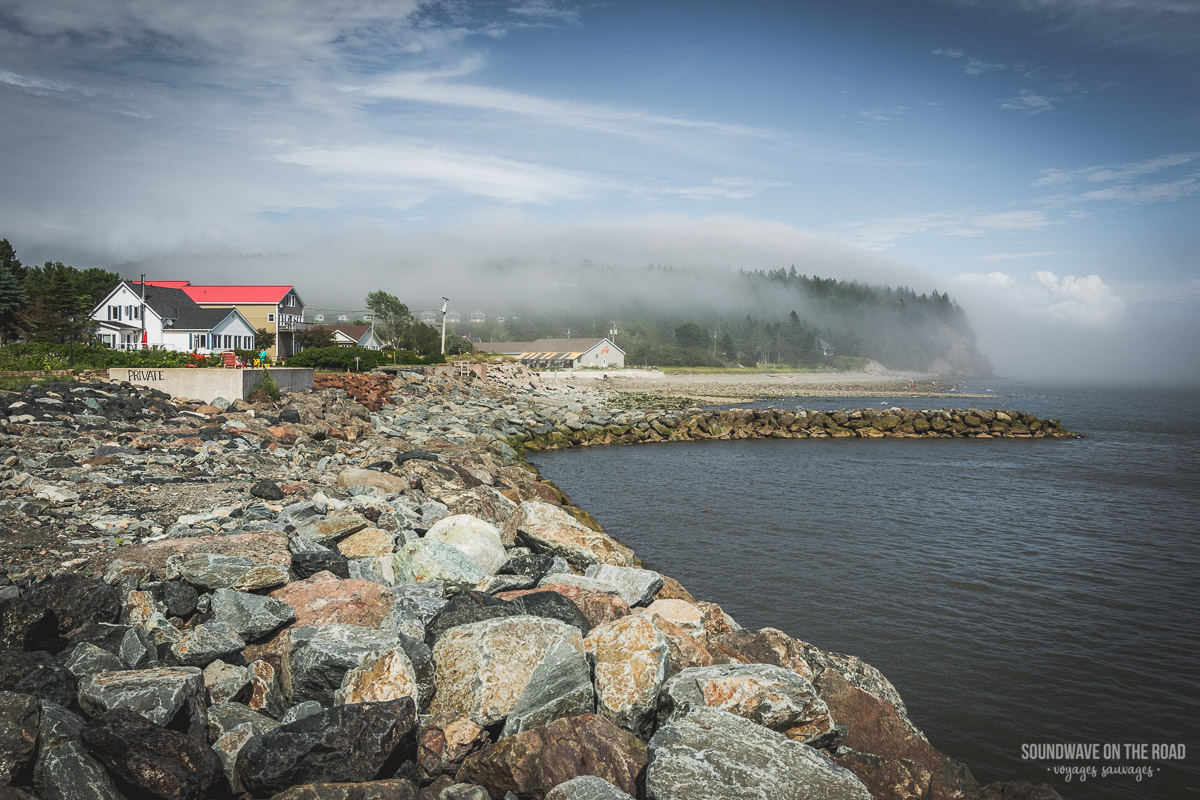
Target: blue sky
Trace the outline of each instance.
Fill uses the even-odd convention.
[[[54,258],[89,267],[134,262],[164,272],[200,269],[212,279],[294,281],[311,302],[399,282],[428,280],[439,272],[503,257],[557,264],[582,262],[769,268],[794,264],[805,272],[950,291],[972,313],[986,349],[1054,343],[1042,362],[1111,363],[1115,351],[1136,363],[1138,337],[1195,341],[1200,293],[1200,92],[1200,3],[1195,0],[869,0],[802,2],[384,2],[169,3],[158,0],[5,0],[0,14],[0,230],[28,264]],[[268,254],[265,264],[235,258],[246,253]]]

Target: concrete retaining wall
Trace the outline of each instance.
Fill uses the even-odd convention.
[[[250,393],[263,382],[264,369],[184,368],[113,368],[108,371],[109,379],[117,381],[123,381],[160,390],[174,397],[183,397],[210,402],[218,397],[230,400],[247,399]],[[313,388],[313,370],[304,368],[270,368],[270,374],[282,392],[295,392]]]

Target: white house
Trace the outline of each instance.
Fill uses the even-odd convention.
[[[331,331],[335,345],[345,347],[358,347],[376,350],[382,349],[383,341],[370,325],[360,325],[338,324],[334,325],[321,326]]]
[[[540,339],[529,342],[482,342],[476,345],[476,351],[497,353],[514,357],[524,364],[533,368],[577,368],[581,367],[620,368],[625,367],[625,352],[610,339],[606,338]]]
[[[230,349],[254,349],[255,335],[254,326],[235,308],[202,308],[180,288],[145,284],[143,304],[143,285],[138,282],[122,281],[88,316],[97,325],[99,338],[105,345],[119,349],[163,349],[187,352],[210,353]]]

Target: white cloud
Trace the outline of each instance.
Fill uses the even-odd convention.
[[[957,48],[940,48],[932,51],[932,55],[953,59],[960,59],[964,57],[964,51]]]
[[[1054,103],[1056,99],[1027,89],[1020,89],[1016,95],[1000,102],[999,107],[1008,110],[1021,111],[1031,116],[1055,109]]]
[[[1078,200],[1094,200],[1123,202],[1137,205],[1155,202],[1176,200],[1200,193],[1200,171],[1179,180],[1169,182],[1134,185],[1120,185],[1086,192],[1078,196]]]
[[[971,260],[980,261],[1003,261],[1030,258],[1043,258],[1057,255],[1056,251],[1030,251],[1028,252],[1000,253],[987,255],[973,256]]]
[[[989,273],[965,273],[955,276],[955,280],[961,282],[1002,289],[1006,289],[1015,285],[1016,280],[1013,276],[1006,273],[997,271]]]
[[[831,227],[832,231],[861,246],[871,249],[882,249],[905,237],[927,233],[962,238],[973,238],[992,234],[1031,230],[1040,230],[1056,223],[1039,210],[1020,210],[1001,212],[982,212],[957,209],[937,212],[908,214],[859,222],[847,223]]]
[[[655,188],[630,190],[633,194],[648,196],[659,194],[674,195],[702,201],[708,201],[720,199],[741,200],[752,198],[769,188],[788,186],[787,182],[770,181],[748,178],[733,177],[729,178],[715,178],[707,185],[677,188]]]
[[[1125,182],[1172,167],[1191,163],[1200,157],[1200,152],[1193,151],[1166,155],[1135,162],[1092,166],[1076,169],[1066,169],[1052,168],[1040,171],[1038,179],[1033,182],[1033,186],[1050,186],[1081,182]]]
[[[877,107],[865,110],[860,110],[858,113],[860,124],[868,124],[894,121],[908,116],[910,112],[908,108],[901,105],[889,107]]]
[[[584,192],[589,183],[588,179],[565,171],[509,159],[463,153],[443,148],[397,143],[384,145],[365,145],[335,148],[299,148],[278,154],[279,161],[303,166],[322,173],[376,183],[401,182],[430,187],[431,192],[453,191],[493,198],[508,202],[541,204],[577,196]]]
[[[987,62],[981,59],[972,58],[967,60],[964,66],[964,71],[967,75],[974,76],[980,75],[992,71],[1002,70],[1006,69],[1006,65],[998,63]]]
[[[1126,303],[1096,274],[1081,277],[1066,275],[1061,277],[1050,271],[1036,271],[1032,276],[1047,292],[1048,302],[1041,311],[1052,317],[1084,325],[1099,326],[1107,325],[1123,318],[1126,312]]]

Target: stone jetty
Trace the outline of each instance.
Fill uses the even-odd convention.
[[[0,396],[0,797],[333,800],[551,800],[749,798],[1041,800],[1058,797],[1050,788],[1017,782],[978,785],[967,768],[944,755],[911,721],[896,689],[872,666],[774,629],[747,630],[712,601],[692,596],[679,580],[650,569],[524,460],[521,449],[662,441],[744,438],[1069,437],[1057,422],[1010,411],[619,411],[599,392],[548,387],[517,367],[504,367],[486,377],[406,370],[390,375],[320,376],[315,389],[271,402],[190,402],[124,384],[97,382],[50,384]]]

